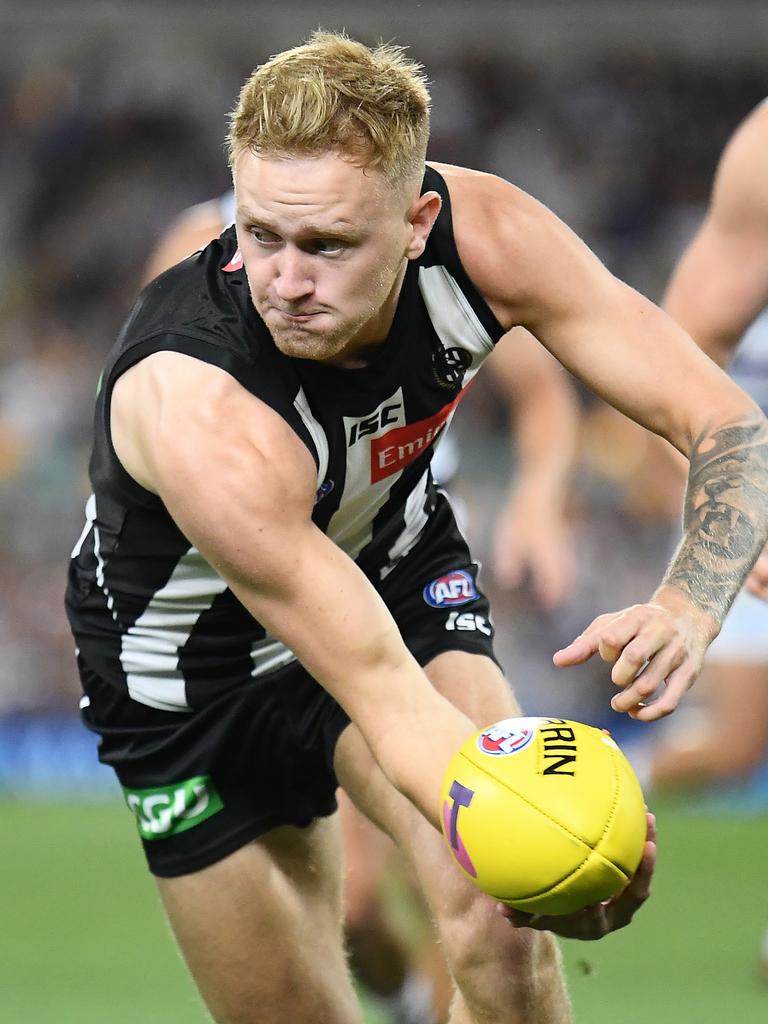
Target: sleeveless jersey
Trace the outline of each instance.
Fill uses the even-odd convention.
[[[119,376],[149,354],[163,350],[177,351],[218,366],[283,417],[312,453],[318,470],[314,522],[359,565],[376,586],[417,543],[435,507],[435,494],[429,460],[472,377],[504,331],[464,271],[453,238],[449,193],[440,174],[428,167],[424,186],[439,192],[444,202],[421,259],[408,263],[391,330],[369,364],[359,369],[343,369],[315,361],[290,358],[280,353],[251,301],[233,226],[200,252],[159,276],[142,293],[109,356],[99,384],[90,475],[93,491],[86,505],[86,525],[71,558],[66,603],[80,658],[95,672],[146,705],[172,712],[201,706],[225,689],[271,674],[294,659],[294,654],[260,625],[231,593],[225,582],[181,533],[159,497],[141,487],[122,467],[110,442],[109,415],[111,392]]]

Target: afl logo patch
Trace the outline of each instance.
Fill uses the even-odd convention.
[[[424,588],[423,597],[427,604],[436,608],[460,606],[475,600],[478,596],[474,581],[471,575],[463,570],[455,570],[434,580]]]
[[[487,729],[480,734],[477,739],[477,747],[481,752],[491,756],[506,756],[518,753],[530,744],[535,734],[537,727],[535,723],[525,724],[519,720],[513,720],[508,722],[502,721]]]
[[[334,480],[326,479],[318,489],[316,492],[315,503],[316,504],[328,495],[334,488]]]

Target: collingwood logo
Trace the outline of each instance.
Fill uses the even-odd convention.
[[[458,347],[447,349],[441,345],[433,351],[433,374],[438,385],[445,388],[453,388],[462,384],[465,372],[470,367],[472,360],[472,354],[465,349]]]

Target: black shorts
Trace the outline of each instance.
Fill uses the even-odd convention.
[[[80,672],[86,697],[82,711],[84,723],[100,736],[99,759],[115,769],[130,809],[134,812],[151,872],[167,878],[202,869],[277,826],[303,826],[336,810],[333,757],[336,741],[350,720],[335,700],[296,662],[264,678],[219,695],[203,707],[187,712],[162,711],[140,703],[98,676],[81,659]],[[446,500],[441,495],[436,512],[416,546],[378,587],[409,649],[422,666],[444,651],[460,650],[495,658],[488,602],[477,586],[477,571]]]

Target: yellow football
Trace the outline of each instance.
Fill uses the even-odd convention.
[[[551,718],[520,717],[501,721],[472,735],[452,758],[443,783],[441,820],[445,837],[457,864],[479,889],[516,908],[534,913],[565,914],[611,897],[624,887],[640,864],[646,835],[645,805],[642,790],[632,768],[613,739],[602,730],[578,722]]]

